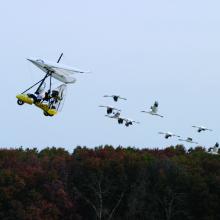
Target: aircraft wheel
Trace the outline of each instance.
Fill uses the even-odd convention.
[[[43,113],[45,116],[49,116],[49,114],[48,113],[44,111]]]
[[[17,102],[18,105],[23,105],[24,103],[24,102],[18,99]]]
[[[54,116],[44,111],[43,114],[46,116],[50,116],[50,117]]]

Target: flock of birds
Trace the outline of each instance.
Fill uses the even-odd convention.
[[[101,105],[98,107],[106,108],[106,110],[107,114],[105,116],[112,119],[116,119],[118,123],[119,124],[123,124],[127,127],[134,124],[139,124],[140,122],[127,118],[121,116],[121,110],[112,106],[106,105]],[[186,139],[181,138],[181,136],[174,134],[170,132],[158,132],[158,134],[164,135],[164,138],[167,139],[173,137],[177,137],[179,141],[181,141],[194,144],[198,144],[199,143],[192,140],[194,139],[190,137],[184,138]],[[158,110],[159,104],[156,100],[153,105],[149,108],[151,109],[147,111],[141,111],[141,113],[145,113],[149,114],[153,116],[157,116],[162,118],[165,116],[158,114]],[[115,101],[113,102],[117,102],[120,100],[127,100],[127,99],[118,95],[104,95],[103,97],[107,98],[111,98]],[[208,149],[208,153],[214,154],[218,154],[219,148],[219,144],[217,141],[216,144],[212,147]],[[212,131],[212,129],[207,128],[203,126],[199,126],[193,125],[192,127],[196,129],[198,133],[200,133],[206,131]]]

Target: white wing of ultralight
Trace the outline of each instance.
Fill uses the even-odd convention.
[[[58,63],[53,63],[51,62],[38,59],[37,60],[33,59],[26,59],[28,60],[39,68],[43,71],[47,73],[48,71],[51,72],[53,78],[54,78],[64,83],[75,83],[76,81],[76,80],[72,75],[76,73],[84,73],[86,72],[79,71],[74,69],[70,67],[65,66]]]

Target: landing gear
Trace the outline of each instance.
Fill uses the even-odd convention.
[[[43,113],[45,116],[49,116],[49,114],[48,113],[44,111]]]
[[[23,105],[24,103],[24,102],[18,99],[17,102],[18,105]]]
[[[46,116],[48,116],[52,117],[54,115],[51,115],[45,111],[42,113]]]

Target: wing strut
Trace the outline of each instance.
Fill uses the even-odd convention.
[[[43,84],[47,77],[51,75],[51,71],[48,70],[48,71],[45,76],[42,80],[40,84],[35,92],[35,93],[39,93],[38,92]]]
[[[36,83],[21,93],[22,94],[23,94],[35,86],[40,83],[44,81],[46,79],[42,79]],[[42,85],[44,83],[40,84]]]

